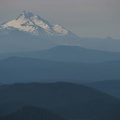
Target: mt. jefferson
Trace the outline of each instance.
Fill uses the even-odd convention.
[[[33,51],[47,49],[57,46],[61,45],[78,46],[86,48],[98,50],[109,51],[120,52],[120,40],[117,40],[109,38],[105,39],[93,38],[83,38],[79,37],[73,33],[61,26],[57,24],[52,24],[39,16],[29,12],[25,12],[24,10],[24,12],[20,14],[17,18],[2,24],[1,26],[0,24],[0,53],[16,52],[20,52]]]
[[[57,24],[52,24],[47,21],[43,19],[39,16],[29,12],[25,12],[24,10],[24,12],[20,14],[17,18],[11,21],[4,23],[1,25],[0,26],[0,53],[15,52],[21,52],[39,50],[44,49],[48,49],[55,46],[60,45],[73,45],[77,39],[78,42],[79,41],[79,37],[78,37],[74,34],[68,30],[61,26]]]
[[[43,19],[40,16],[36,15],[38,16],[33,15],[33,13],[28,12],[28,13],[24,11],[17,19],[11,21],[4,24],[0,27],[1,30],[6,30],[11,31],[15,29],[26,32],[30,33],[34,35],[40,35],[42,33],[50,35],[59,36],[63,36],[69,34],[69,31],[62,27],[63,26],[51,24],[47,21]]]

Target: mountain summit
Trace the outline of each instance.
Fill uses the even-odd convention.
[[[16,52],[20,52],[33,51],[47,49],[60,45],[74,45],[75,41],[79,41],[79,37],[74,34],[68,30],[61,26],[57,24],[52,24],[46,20],[37,15],[32,14],[34,13],[23,11],[19,16],[12,20],[2,24],[1,26],[0,24],[0,53]]]
[[[117,40],[109,38],[105,39],[93,38],[83,38],[79,37],[70,31],[61,26],[57,24],[52,24],[46,20],[37,15],[32,14],[34,13],[23,11],[19,16],[12,20],[2,24],[1,26],[0,24],[0,53],[17,52],[21,52],[32,51],[48,49],[59,45],[74,46],[78,46],[91,49],[106,51],[109,51],[120,52],[120,40]]]
[[[18,29],[16,30],[27,32],[33,35],[40,35],[42,33],[43,35],[43,33],[48,35],[57,36],[64,36],[68,34],[70,32],[61,26],[57,24],[52,24],[47,21],[43,19],[40,16],[36,15],[32,14],[34,13],[24,11],[24,12],[20,14],[18,18],[11,21],[7,22],[4,24],[0,26],[0,30],[4,30],[11,31],[15,29]]]

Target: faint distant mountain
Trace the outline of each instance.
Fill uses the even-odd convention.
[[[120,60],[120,53],[118,52],[108,52],[95,50],[87,49],[81,47],[73,46],[59,46],[46,50],[36,51],[32,52],[16,53],[10,53],[4,54],[0,54],[0,59],[4,59],[5,58],[14,56],[23,57],[27,57],[40,59],[56,61],[67,62],[75,62],[90,63],[94,63],[103,62],[107,61]]]
[[[31,106],[36,106],[47,109],[65,118],[76,120],[76,119],[95,120],[119,120],[120,118],[120,113],[119,115],[120,107],[120,100],[111,96],[110,96],[92,88],[86,87],[85,86],[71,83],[45,83],[47,84],[41,83],[32,83],[28,84],[20,84],[8,85],[0,86],[0,97],[3,99],[0,99],[0,110],[4,108],[7,111],[9,109],[10,113],[13,108],[14,104],[10,107],[11,102],[14,103],[15,101],[15,105],[16,107],[16,102],[20,102]],[[41,110],[38,108],[29,108],[25,108],[21,110],[15,114],[12,114],[12,118],[13,116],[15,117],[21,115],[21,114],[25,115],[29,114],[32,118],[32,115],[37,117],[41,116]],[[46,116],[47,118],[49,114],[45,109],[44,113],[47,114]],[[54,114],[50,114],[51,117],[55,118],[56,117],[52,115]],[[17,109],[19,110],[21,107],[18,106]],[[4,104],[6,103],[7,105]]]
[[[2,117],[0,117],[0,120],[66,120],[53,113],[47,110],[41,108],[30,106],[24,106],[24,107],[16,112],[13,113]]]
[[[75,82],[79,83],[83,81],[96,81],[107,80],[120,79],[120,61],[115,61],[99,63],[92,64],[75,62],[56,62],[47,60],[43,60],[30,58],[14,57],[11,57],[0,61],[0,79],[2,83],[7,83],[26,82],[45,82],[64,81]]]
[[[94,49],[98,50],[109,51],[120,52],[120,46],[119,48],[120,44],[120,39],[114,39],[109,37],[104,39],[96,38],[80,38],[80,40],[76,45],[78,44],[79,45],[85,48]]]
[[[5,23],[0,26],[0,51],[1,53],[8,52],[13,52],[26,51],[30,51],[35,50],[46,49],[55,46],[61,42],[59,41],[64,41],[64,45],[65,44],[70,41],[75,39],[76,41],[78,38],[78,37],[63,27],[57,24],[52,24],[45,20],[41,18],[41,17],[37,15],[33,15],[33,13],[27,12],[24,11],[19,17],[11,21]],[[65,42],[67,40],[68,40],[66,43]]]
[[[102,91],[113,96],[120,98],[120,80],[107,80],[103,81],[99,81],[95,82],[85,83],[85,85],[89,86]]]
[[[93,38],[83,38],[79,37],[73,33],[61,26],[57,24],[52,24],[46,20],[45,20],[39,16],[29,12],[25,12],[25,11],[19,15],[16,19],[14,19],[11,21],[6,22],[1,25],[0,26],[0,53],[17,52],[33,51],[37,50],[46,49],[54,47],[58,45],[59,45],[80,46],[86,48],[99,50],[110,51],[115,51],[120,52],[120,40],[116,40],[109,37],[105,39]]]

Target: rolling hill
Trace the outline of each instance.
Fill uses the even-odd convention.
[[[30,52],[16,53],[12,53],[0,54],[0,59],[4,59],[8,57],[16,56],[21,57],[27,57],[40,59],[49,60],[64,62],[75,62],[90,63],[94,63],[103,62],[107,61],[120,60],[120,53],[118,52],[110,52],[94,50],[90,49],[86,49],[81,47],[73,46],[58,46],[47,50],[42,50]]]
[[[19,16],[12,20],[6,22],[0,25],[0,53],[17,52],[34,51],[36,50],[47,49],[60,45],[76,46],[80,46],[85,48],[92,49],[108,51],[120,52],[120,40],[118,39],[113,39],[109,37],[104,39],[96,38],[83,38],[79,37],[73,33],[62,26],[57,24],[50,23],[50,22],[42,18],[38,15],[34,15],[33,13],[24,11]]]
[[[87,83],[83,84],[89,86],[102,91],[115,97],[116,97],[120,98],[120,80],[107,80],[103,81],[100,81]]]
[[[120,61],[115,61],[99,63],[91,64],[75,62],[58,62],[46,60],[35,59],[31,58],[17,57],[11,57],[0,61],[0,82],[5,83],[27,82],[47,82],[64,81],[82,83],[80,82],[96,81],[109,80],[116,79],[120,79]]]

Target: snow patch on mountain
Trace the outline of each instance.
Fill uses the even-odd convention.
[[[16,28],[20,30],[22,30],[28,32],[34,32],[32,33],[36,32],[35,29],[34,24],[29,20],[27,20],[23,18],[24,19],[13,20],[3,25],[3,28],[8,28],[9,27]]]
[[[50,29],[49,25],[47,24],[42,20],[41,20],[39,16],[33,16],[31,19],[35,24],[36,25],[43,28],[45,30],[49,31]]]
[[[58,33],[61,34],[67,34],[68,32],[68,31],[59,25],[54,25],[53,29]]]
[[[0,27],[1,30],[6,29],[13,30],[13,28],[18,29],[18,30],[30,33],[34,35],[40,35],[40,33],[44,31],[44,33],[48,34],[49,35],[53,35],[64,36],[68,34],[70,32],[61,26],[59,25],[57,25],[51,24],[47,21],[43,19],[39,16],[38,15],[36,16],[32,14],[34,13],[26,12],[24,11],[17,19],[10,21],[6,23],[1,26]]]

